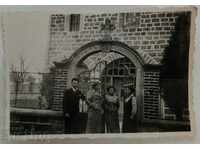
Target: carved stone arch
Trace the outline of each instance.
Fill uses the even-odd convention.
[[[88,43],[81,47],[73,53],[71,57],[66,61],[69,62],[73,62],[74,58],[76,58],[81,55],[83,59],[89,55],[93,54],[94,53],[100,52],[104,47],[108,47],[114,52],[119,53],[127,57],[129,57],[129,53],[132,56],[134,56],[133,62],[136,66],[137,67],[142,66],[146,63],[145,62],[138,52],[130,47],[124,43],[117,41],[94,41],[89,43]]]
[[[91,42],[81,47],[73,53],[71,57],[67,60],[68,64],[67,84],[67,87],[70,87],[72,77],[76,77],[76,68],[80,61],[84,60],[84,59],[93,54],[102,51],[104,47],[109,47],[110,51],[113,52],[118,53],[126,57],[135,65],[136,69],[136,96],[138,103],[137,102],[138,108],[137,116],[138,120],[142,120],[143,105],[142,107],[144,97],[143,93],[144,87],[144,74],[143,76],[144,70],[144,66],[145,62],[142,58],[137,51],[131,48],[125,44],[121,42],[115,41],[93,41],[95,42]]]

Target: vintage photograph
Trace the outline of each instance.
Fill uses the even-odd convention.
[[[10,135],[73,134],[99,134],[126,133],[179,132],[191,132],[191,121],[189,107],[189,62],[192,10],[170,11],[135,11],[134,8],[132,10],[95,13],[61,13],[17,12],[12,12],[1,14],[1,26],[3,33],[3,42],[5,50],[8,52],[9,70],[10,118]]]

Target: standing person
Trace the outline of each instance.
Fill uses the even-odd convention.
[[[65,134],[76,133],[80,133],[79,120],[79,103],[80,99],[85,99],[84,95],[81,92],[78,88],[79,84],[79,80],[77,78],[73,78],[71,82],[72,87],[69,89],[65,90],[64,95],[63,104],[63,108],[65,124]]]
[[[119,101],[118,97],[115,92],[115,88],[112,86],[111,86],[107,88],[107,92],[108,92],[105,96],[105,101],[104,105],[105,113],[105,120],[106,128],[108,133],[118,133],[120,132],[119,123],[119,117],[118,113],[119,105]]]
[[[99,83],[93,83],[92,88],[92,89],[88,91],[87,95],[87,99],[86,103],[88,104],[88,117],[87,124],[86,133],[101,133],[102,129],[102,121],[103,107],[102,109],[103,100],[102,96],[100,94],[100,87]]]
[[[126,133],[136,132],[137,128],[136,118],[137,106],[136,100],[135,91],[132,87],[129,87],[127,90],[127,98],[125,98],[124,103],[124,107],[123,124],[122,130],[125,134]]]

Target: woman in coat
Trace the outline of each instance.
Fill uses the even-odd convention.
[[[115,92],[115,88],[112,86],[111,86],[107,88],[107,94],[105,96],[104,111],[105,109],[105,120],[106,128],[108,133],[118,133],[120,132],[119,123],[119,117],[118,113],[119,105],[119,101],[118,97]]]
[[[88,106],[88,118],[87,122],[86,133],[101,133],[102,131],[102,121],[103,107],[102,109],[103,100],[102,96],[100,94],[100,84],[98,83],[93,83],[92,88],[92,89],[88,91],[87,96],[87,100],[86,102]]]

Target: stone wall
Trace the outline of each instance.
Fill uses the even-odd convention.
[[[105,22],[105,18],[110,18],[111,22],[115,27],[111,34],[113,40],[118,41],[125,43],[129,46],[136,50],[140,53],[146,53],[155,59],[159,64],[161,60],[164,50],[168,45],[170,38],[171,34],[174,30],[177,17],[178,17],[179,13],[170,13],[164,12],[162,13],[147,12],[143,13],[128,13],[98,14],[80,15],[80,31],[69,31],[70,20],[69,22],[70,15],[61,14],[51,15],[50,31],[49,56],[48,64],[51,65],[53,61],[60,61],[71,56],[72,53],[85,44],[97,40],[101,40],[103,35],[101,31],[101,27]]]
[[[160,102],[159,94],[160,92],[159,80],[160,74],[159,69],[155,69],[157,70],[146,70],[144,74],[144,97],[143,108],[144,112],[143,117],[147,119],[159,119],[161,117]]]
[[[54,68],[56,69],[52,71],[54,74],[54,79],[53,96],[52,106],[51,108],[52,110],[56,110],[56,111],[64,109],[63,108],[63,102],[64,90],[66,89],[67,85],[67,74],[68,72],[66,67],[62,67],[60,68]]]

